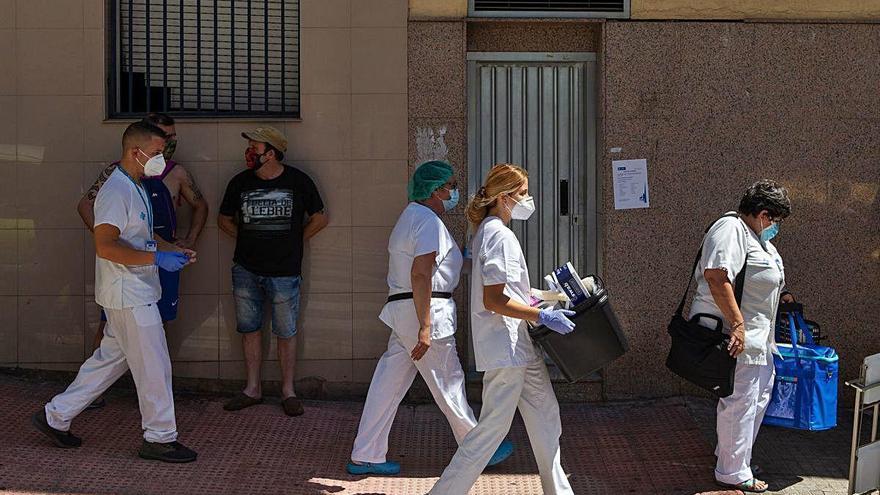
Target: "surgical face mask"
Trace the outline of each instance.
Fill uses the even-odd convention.
[[[531,195],[516,202],[510,210],[511,212],[511,218],[517,220],[527,220],[535,211],[534,199]]]
[[[257,153],[256,150],[248,149],[245,153],[246,163],[248,168],[256,171],[265,163],[261,161],[261,157],[266,153]]]
[[[450,189],[450,198],[447,200],[441,200],[445,211],[450,211],[456,207],[459,201],[459,193],[458,189]]]
[[[760,236],[761,241],[764,242],[770,241],[772,239],[778,234],[779,230],[779,222],[771,222],[769,226],[762,229]]]
[[[141,150],[138,151],[148,158],[147,162],[144,164],[137,160],[139,164],[141,164],[144,169],[144,175],[147,177],[155,177],[161,175],[164,171],[166,167],[164,156],[160,154],[151,157]]]
[[[177,141],[176,139],[167,139],[166,143],[162,153],[166,161],[171,160],[174,153],[176,151]]]

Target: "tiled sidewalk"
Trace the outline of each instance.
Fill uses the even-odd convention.
[[[4,419],[0,437],[0,493],[241,494],[245,493],[298,494],[425,494],[455,451],[455,442],[442,414],[432,405],[401,406],[392,432],[390,458],[402,462],[403,474],[396,477],[354,477],[344,471],[362,405],[354,402],[306,402],[306,414],[298,418],[285,417],[276,401],[234,413],[222,411],[222,398],[184,396],[177,399],[177,415],[182,441],[199,452],[199,460],[193,464],[171,465],[141,460],[135,455],[140,442],[140,423],[135,396],[129,391],[113,391],[104,410],[83,412],[72,429],[85,440],[81,449],[63,450],[55,448],[29,425],[29,416],[66,384],[55,382],[38,382],[0,374],[0,416]],[[563,462],[576,494],[738,494],[716,490],[711,473],[714,459],[710,438],[714,415],[711,402],[699,399],[668,400],[595,405],[563,404]],[[766,428],[759,438],[757,461],[769,472],[766,478],[785,494],[844,494],[848,454],[848,424],[842,425],[838,430],[815,435]],[[511,459],[482,475],[472,494],[531,495],[542,493],[522,422],[517,418],[510,435],[518,447]]]

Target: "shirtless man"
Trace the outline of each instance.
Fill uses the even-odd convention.
[[[144,178],[143,184],[149,193],[154,213],[154,232],[165,240],[182,248],[189,249],[194,247],[206,223],[209,208],[191,173],[182,166],[171,159],[177,144],[175,122],[170,116],[159,113],[150,113],[143,120],[160,128],[168,136],[163,153],[167,166],[159,177],[151,179]],[[157,304],[164,323],[176,319],[178,307],[179,272],[169,272],[159,269],[162,297]],[[117,167],[118,162],[114,162],[103,170],[96,181],[81,199],[77,208],[80,216],[87,227],[93,231],[94,217],[94,202],[101,187]],[[176,229],[176,209],[185,201],[192,209],[192,220],[187,236],[178,237]],[[93,339],[93,348],[98,348],[103,337],[106,323],[106,317],[102,310],[100,325]],[[89,408],[102,407],[105,403],[103,397],[99,397]]]

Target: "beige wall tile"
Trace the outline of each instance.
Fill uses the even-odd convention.
[[[380,357],[386,351],[391,329],[379,319],[379,315],[385,303],[387,296],[387,292],[379,293],[357,293],[352,295],[353,303],[353,328],[352,332],[353,350],[353,358],[358,359],[366,358],[371,359]]]
[[[352,291],[352,233],[350,227],[328,227],[308,242],[303,261],[303,274],[304,284],[303,289],[310,294],[333,293],[337,294]]]
[[[352,163],[352,174],[359,178],[357,190],[352,190],[352,203],[358,203],[362,201],[369,201],[369,208],[352,207],[352,223],[357,226],[393,226],[396,222],[399,215],[406,206],[407,202],[407,185],[408,179],[407,164],[405,160],[398,161],[356,161]]]
[[[0,299],[0,319],[3,323],[0,326],[0,364],[8,365],[17,363],[18,343],[17,337],[18,327],[18,313],[17,302],[18,298],[14,296],[2,296]]]
[[[17,54],[16,70],[17,74],[17,91],[19,95],[82,95],[83,81],[84,44],[82,30],[41,30],[17,30],[16,50]]]
[[[300,317],[298,321],[298,356],[302,359],[352,359],[352,308],[349,294],[336,294],[304,294],[300,302]]]
[[[360,28],[352,29],[351,36],[351,88],[353,93],[407,93],[407,31],[405,27],[399,28]]]
[[[60,28],[75,29],[83,27],[83,0],[17,0],[16,11],[16,27],[21,28],[33,29],[38,28]]]
[[[301,30],[301,65],[303,69],[301,77],[301,94],[339,94],[350,93],[352,88],[352,38],[350,30],[334,28],[307,28]]]
[[[103,29],[105,23],[104,10],[105,0],[82,0],[83,6],[83,17],[84,27],[87,29]]]
[[[211,362],[194,362],[176,361],[172,363],[172,376],[183,378],[216,379],[219,377],[219,364],[217,361]]]
[[[231,268],[233,264],[233,258],[236,240],[221,231],[218,234],[218,282],[220,294],[231,294],[232,290],[231,273]]]
[[[349,161],[309,161],[307,162],[294,162],[290,164],[308,174],[315,183],[325,206],[325,212],[329,217],[331,226],[352,226],[352,167]]]
[[[0,296],[15,296],[18,292],[18,257],[17,234],[17,230],[0,230]],[[0,322],[4,320],[0,319]],[[0,323],[0,326],[4,324]]]
[[[82,364],[82,360],[75,362],[54,363],[34,362],[19,362],[18,367],[25,369],[36,369],[50,371],[59,371],[76,372]]]
[[[96,304],[93,297],[85,295],[84,300],[83,359],[84,360],[91,356],[94,352],[93,344],[93,340],[100,324],[101,307]]]
[[[82,96],[20,96],[18,100],[17,112],[18,160],[24,162],[77,162],[83,160],[84,112],[84,101]],[[121,139],[121,132],[116,139],[117,146]]]
[[[332,27],[349,27],[351,19],[350,10],[351,12],[350,0],[300,0],[300,19],[301,28]]]
[[[195,123],[183,122],[176,125],[176,130],[179,142],[174,158],[185,165],[191,162],[214,162],[218,161],[218,127],[216,123]]]
[[[19,327],[19,360],[24,363],[81,363],[83,350],[84,322],[84,296],[27,296],[18,299]]]
[[[407,102],[405,94],[398,94],[386,95],[375,94],[371,95],[352,95],[352,159],[407,159]]]
[[[19,273],[19,295],[37,295],[41,296],[56,295],[70,296],[75,295],[83,295],[84,289],[83,260],[83,229],[67,229],[35,230],[26,229],[18,231]]]
[[[17,68],[16,45],[16,31],[9,29],[0,29],[0,67],[4,68],[0,73],[0,95],[13,95],[17,93],[16,84],[16,75],[17,71],[13,68]]]
[[[0,96],[0,109],[6,117],[0,121],[0,166],[14,163],[17,159],[17,108],[18,104],[16,96]],[[2,226],[2,220],[0,220],[0,226]],[[0,214],[1,219],[3,214]]]
[[[408,0],[374,0],[366,1],[352,0],[351,23],[353,27],[406,27],[408,16]]]
[[[104,122],[104,100],[102,96],[91,95],[84,97],[85,107],[83,119],[84,133],[84,148],[83,155],[87,161],[110,163],[119,160],[122,154],[122,136],[129,122]]]
[[[105,91],[105,86],[104,81],[105,71],[104,67],[106,57],[103,36],[103,30],[99,29],[86,29],[83,33],[83,79],[84,83],[83,92],[84,95],[104,95]]]
[[[289,141],[287,158],[291,160],[342,160],[349,159],[351,154],[351,97],[347,95],[302,95],[302,122],[287,122],[285,132]]]
[[[17,229],[17,209],[16,200],[17,196],[15,191],[18,166],[15,162],[6,162],[0,161],[0,229]]]
[[[187,295],[180,298],[177,319],[166,324],[166,330],[169,352],[172,360],[189,361],[214,361],[218,359],[219,304],[217,295]]]
[[[82,181],[82,165],[78,163],[20,163],[17,176],[18,228],[34,228],[38,229],[57,228],[81,228],[83,224],[76,210],[76,206],[81,196],[80,185]]]
[[[0,0],[0,11],[5,14],[0,18],[0,29],[10,29],[15,27],[16,7],[16,0]]]
[[[219,293],[219,276],[218,229],[213,227],[204,229],[195,248],[197,252],[197,263],[186,267],[181,273],[180,294],[186,294],[215,295]]]
[[[331,382],[351,382],[352,368],[351,360],[347,359],[342,360],[334,359],[323,359],[319,360],[305,359],[297,361],[295,380],[299,380],[308,377],[319,377]]]
[[[353,292],[387,292],[388,250],[387,252],[388,239],[392,229],[388,227],[353,227],[353,257],[354,261],[353,276]]]
[[[356,359],[352,361],[353,372],[352,373],[352,383],[370,383],[378,361],[378,359]]]

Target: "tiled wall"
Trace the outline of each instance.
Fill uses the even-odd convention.
[[[91,238],[75,212],[76,202],[104,165],[120,156],[121,133],[127,123],[103,122],[104,0],[0,0],[0,177],[0,365],[47,369],[75,370],[89,352],[99,313],[93,301],[94,253]],[[406,202],[407,154],[407,0],[301,0],[302,121],[269,122],[287,133],[290,143],[286,161],[313,176],[324,198],[332,223],[309,244],[304,265],[305,288],[299,345],[298,377],[319,376],[334,382],[368,382],[377,358],[384,350],[388,332],[376,318],[385,296],[387,234]],[[215,217],[227,180],[242,168],[245,142],[238,133],[259,123],[236,121],[186,121],[177,125],[180,142],[175,158],[194,174],[212,210],[198,246],[199,263],[183,272],[179,319],[168,326],[168,338],[176,377],[242,379],[243,359],[235,324],[229,269],[235,243],[216,228]],[[276,362],[268,361],[265,377],[278,378]],[[267,341],[268,359],[275,360],[275,344]],[[181,232],[188,228],[188,213],[181,212]]]
[[[607,389],[612,397],[686,393],[695,390],[677,379],[663,367],[669,340],[665,328],[684,288],[703,229],[724,211],[735,209],[744,190],[753,181],[766,177],[779,180],[789,189],[794,209],[775,241],[785,264],[788,288],[805,304],[806,317],[818,321],[841,356],[841,379],[855,378],[863,357],[880,351],[880,338],[874,317],[880,310],[880,101],[876,98],[880,73],[880,27],[874,24],[686,23],[609,22],[605,25],[604,70],[604,155],[601,163],[604,180],[604,272],[622,323],[630,334],[632,350],[609,369]],[[651,209],[614,211],[610,159],[647,158]],[[607,153],[618,146],[622,153]]]

